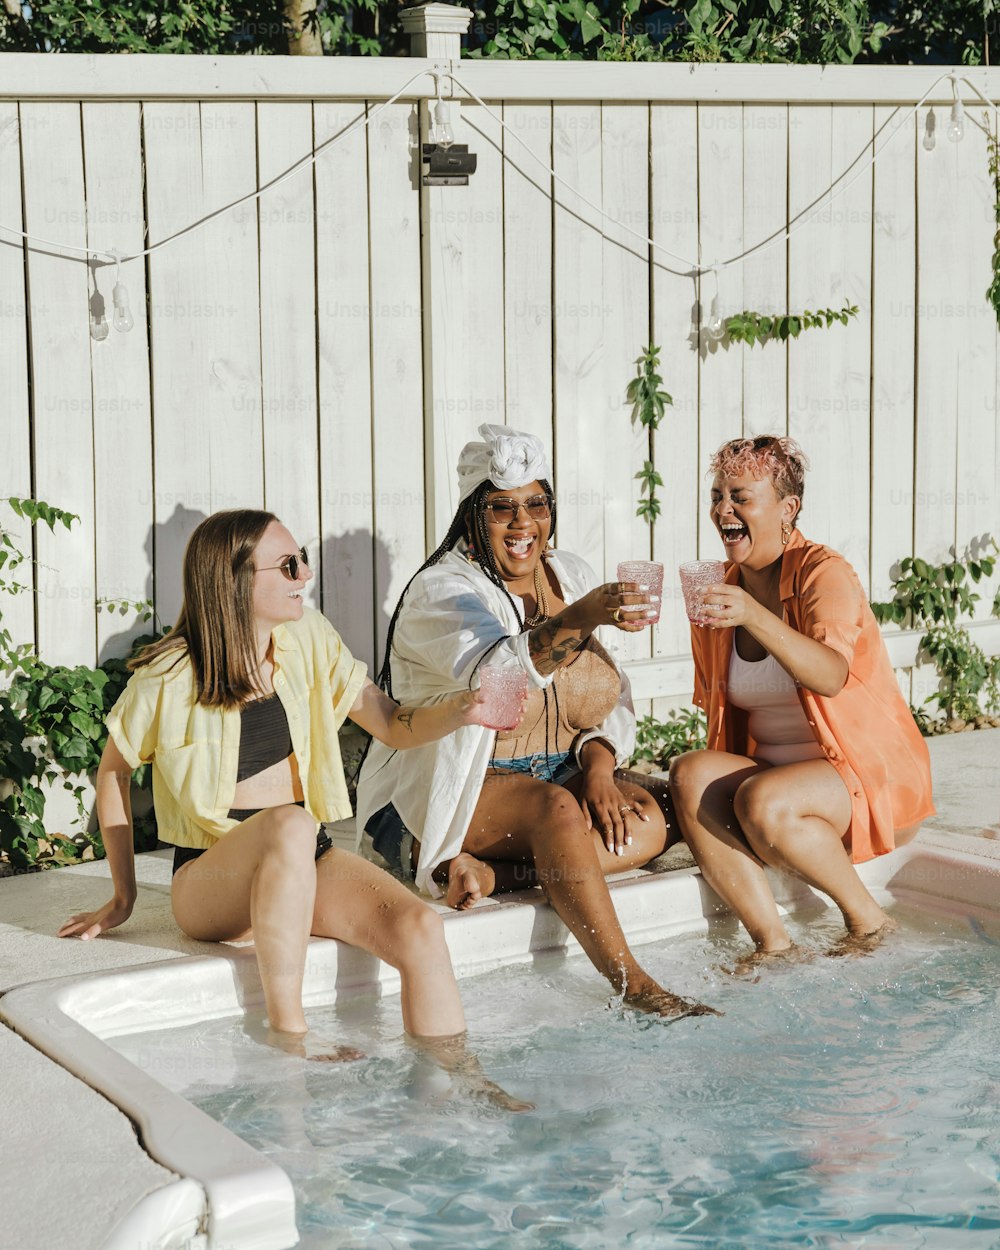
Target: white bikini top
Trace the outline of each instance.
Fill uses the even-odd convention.
[[[786,745],[816,742],[799,699],[794,680],[770,653],[761,661],[746,661],[739,656],[734,640],[729,669],[727,697],[732,704],[750,713],[748,731],[757,744]]]

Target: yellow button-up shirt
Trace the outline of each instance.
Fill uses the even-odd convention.
[[[193,666],[183,648],[136,671],[106,719],[109,733],[129,766],[152,762],[153,797],[159,839],[181,846],[206,850],[238,823],[228,817],[236,790],[241,728],[241,711],[207,707],[196,702]],[[273,632],[274,689],[286,713],[307,810],[319,821],[335,821],[352,815],[337,735],[366,679],[366,666],[352,656],[323,614],[305,607],[301,620],[277,626]]]

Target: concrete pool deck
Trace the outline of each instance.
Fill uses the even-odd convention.
[[[4,1241],[23,1250],[87,1250],[107,1245],[119,1250],[141,1250],[121,1223],[137,1203],[177,1178],[143,1152],[130,1119],[102,1097],[5,1027],[0,1029],[0,1059],[6,1074],[0,1099],[6,1171]],[[28,874],[0,880],[0,993],[39,980],[138,965],[190,954],[211,954],[218,948],[186,939],[173,923],[169,904],[170,852],[158,852],[138,857],[139,901],[131,919],[122,929],[90,943],[60,941],[52,935],[69,914],[94,908],[107,898],[108,872],[104,862],[41,874]],[[1000,730],[986,730],[929,740],[938,813],[922,830],[919,841],[1000,860]]]

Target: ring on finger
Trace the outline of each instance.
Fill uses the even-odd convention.
[[[622,609],[619,605],[612,613],[612,617],[615,622],[621,623],[622,619],[622,614],[621,616]]]
[[[623,805],[618,808],[620,814],[631,813],[633,809],[628,805]]]

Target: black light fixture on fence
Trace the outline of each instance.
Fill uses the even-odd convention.
[[[477,155],[469,152],[467,145],[454,143],[454,132],[451,124],[450,105],[442,96],[440,74],[435,73],[436,87],[436,97],[433,107],[432,120],[428,134],[428,142],[422,145],[422,159],[426,169],[421,180],[424,186],[452,186],[467,185],[469,176],[475,172],[477,165]]]

